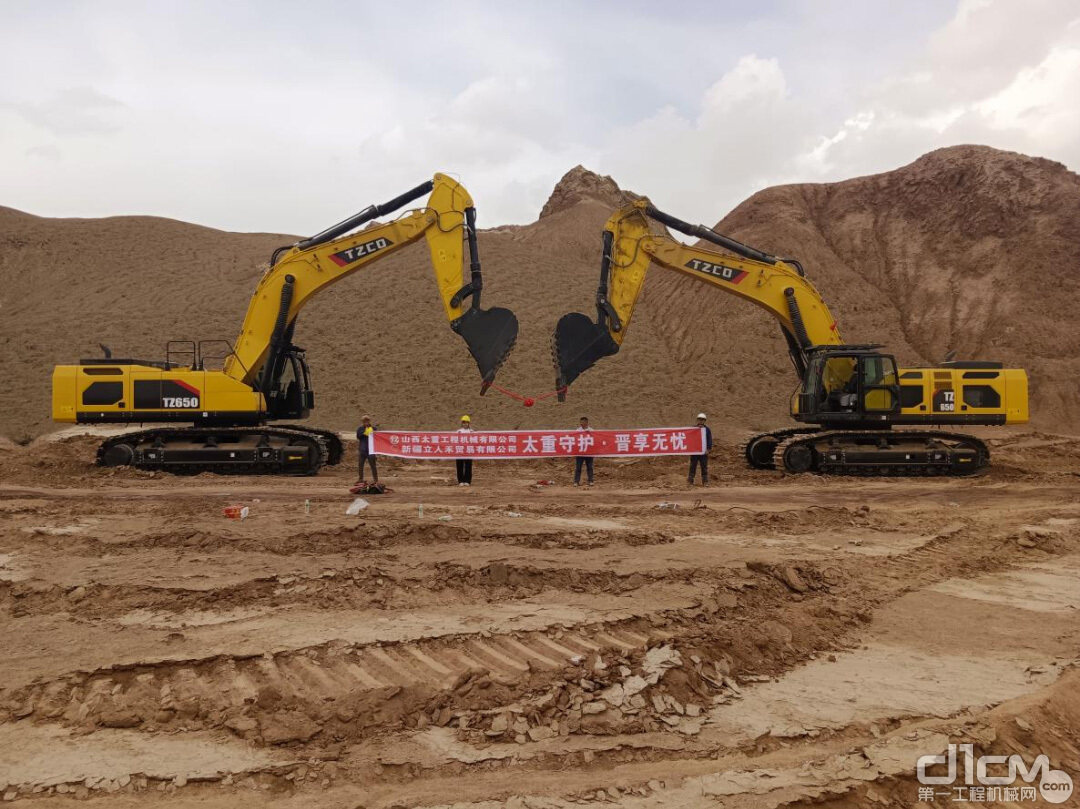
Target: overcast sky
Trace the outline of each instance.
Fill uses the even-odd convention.
[[[441,171],[457,175],[474,194],[482,226],[533,221],[558,178],[577,163],[604,174],[683,218],[713,223],[754,190],[782,182],[835,180],[895,168],[936,147],[974,142],[1051,158],[1076,170],[1080,163],[1080,4],[1074,0],[909,0],[903,3],[813,0],[733,2],[378,2],[81,2],[2,0],[0,10],[0,204],[47,216],[162,215],[231,230],[311,234],[373,202],[383,201]]]

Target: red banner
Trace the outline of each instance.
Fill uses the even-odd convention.
[[[690,427],[686,428],[652,428],[632,430],[538,430],[449,432],[427,431],[377,431],[372,434],[372,453],[404,458],[444,458],[522,459],[585,456],[643,457],[648,456],[704,454],[704,428]]]

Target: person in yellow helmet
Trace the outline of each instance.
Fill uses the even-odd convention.
[[[472,476],[472,458],[459,458],[455,460],[456,465],[457,481],[459,486],[471,486]],[[471,425],[471,419],[469,415],[462,415],[460,425],[457,433],[469,433],[473,431]]]

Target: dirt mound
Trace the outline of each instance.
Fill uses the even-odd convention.
[[[595,174],[579,164],[569,171],[560,179],[540,213],[540,219],[572,208],[580,203],[588,201],[599,202],[611,208],[615,208],[637,199],[638,195],[622,190],[610,176]]]
[[[721,231],[772,252],[798,257],[832,306],[846,340],[885,342],[907,366],[940,361],[947,351],[1026,367],[1031,375],[1035,424],[1054,430],[1080,425],[1074,380],[1080,368],[1080,336],[1070,317],[1080,298],[1080,178],[1055,162],[979,147],[940,149],[897,171],[838,183],[773,187],[751,197],[718,223]],[[308,350],[319,396],[315,422],[346,430],[367,410],[386,428],[450,427],[467,411],[478,428],[572,425],[586,412],[597,426],[686,423],[699,409],[709,410],[714,431],[735,433],[787,423],[787,399],[795,382],[778,328],[758,310],[668,272],[651,271],[631,335],[617,358],[602,362],[575,385],[567,408],[548,399],[526,410],[493,393],[480,400],[474,365],[441,314],[424,245],[413,245],[320,296],[299,317],[296,340]],[[51,430],[48,378],[53,365],[99,354],[98,342],[108,344],[117,356],[162,357],[167,339],[233,339],[256,281],[273,247],[296,240],[293,236],[230,233],[151,217],[118,217],[96,220],[46,219],[0,207],[0,302],[7,326],[0,337],[0,371],[7,382],[0,394],[0,433],[20,441]],[[481,232],[487,303],[512,307],[522,323],[518,345],[497,381],[509,389],[537,395],[555,387],[548,342],[555,321],[568,310],[591,313],[600,259],[600,230],[613,209],[636,196],[578,165],[560,180],[536,223]]]

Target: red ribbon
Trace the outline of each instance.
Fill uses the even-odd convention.
[[[537,402],[563,393],[567,390],[566,386],[544,394],[532,397],[527,396],[505,389],[493,383],[489,386],[511,398],[523,402],[524,406],[530,407]]]

